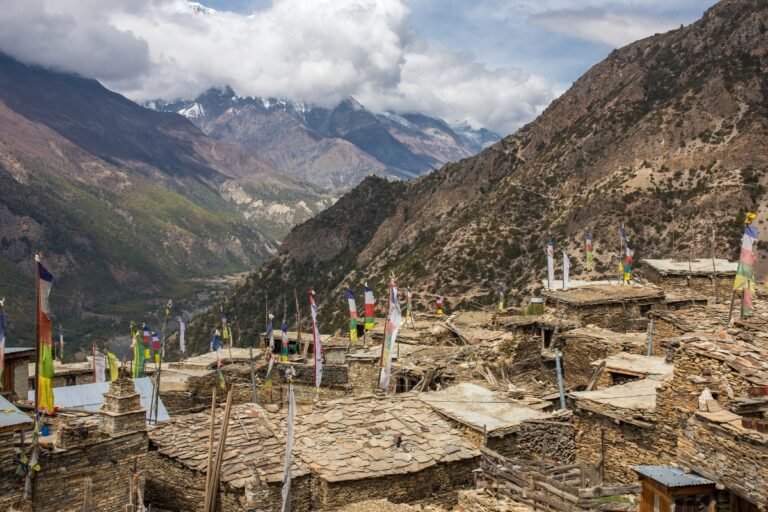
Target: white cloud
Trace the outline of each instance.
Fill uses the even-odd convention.
[[[563,9],[550,11],[532,15],[529,19],[531,23],[567,35],[617,48],[655,33],[665,32],[680,25],[673,20],[634,14],[615,12],[599,8],[588,8],[580,10]]]
[[[135,100],[191,98],[210,87],[230,84],[239,94],[286,97],[328,106],[352,94],[369,108],[421,112],[509,133],[541,111],[559,92],[555,84],[542,77],[508,67],[490,69],[469,55],[427,42],[415,32],[404,0],[275,0],[271,5],[247,14],[223,11],[201,12],[182,0],[26,0],[22,2],[0,0],[4,10],[0,20],[0,49],[23,60],[92,76]]]

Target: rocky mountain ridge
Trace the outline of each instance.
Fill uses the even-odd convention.
[[[97,81],[23,64],[0,53],[0,268],[3,276],[0,294],[8,298],[9,341],[29,341],[34,332],[29,312],[34,304],[33,254],[42,250],[47,265],[56,278],[53,306],[59,318],[96,332],[116,318],[127,320],[127,312],[140,309],[136,304],[166,300],[195,290],[189,279],[248,270],[269,256],[290,227],[330,205],[334,198],[314,187],[284,174],[236,146],[211,139],[182,116],[151,111],[103,87]]]
[[[573,275],[580,278],[613,277],[618,261],[619,226],[627,225],[637,257],[736,257],[744,211],[758,211],[758,228],[764,224],[768,167],[768,56],[768,4],[739,0],[722,0],[689,26],[640,40],[615,51],[583,75],[535,120],[477,155],[407,183],[394,191],[386,183],[367,180],[333,207],[293,230],[273,257],[231,293],[219,306],[247,320],[249,329],[263,329],[264,291],[270,304],[287,289],[316,288],[324,331],[344,328],[343,287],[369,281],[382,297],[386,279],[393,273],[402,286],[412,285],[420,308],[431,308],[435,293],[446,297],[447,308],[492,304],[497,282],[506,284],[510,305],[534,292],[545,272],[545,239],[555,239],[558,262],[563,250],[571,256]],[[595,271],[589,272],[581,266],[584,230],[589,229],[594,240]],[[215,321],[215,315],[205,315],[190,328],[202,340]]]
[[[239,96],[229,87],[210,89],[194,99],[169,102],[158,100],[147,103],[148,107],[161,111],[178,113],[188,118],[211,137],[239,145],[273,166],[327,189],[347,189],[357,184],[367,175],[374,174],[395,179],[408,179],[421,175],[450,161],[456,161],[473,155],[501,138],[488,130],[474,130],[467,125],[453,128],[442,120],[420,114],[372,113],[353,98],[348,98],[331,109],[285,99]]]

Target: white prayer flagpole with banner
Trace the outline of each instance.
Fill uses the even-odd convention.
[[[2,382],[2,377],[4,370],[4,354],[6,335],[6,325],[4,313],[4,308],[5,300],[3,297],[0,301],[0,382]]]
[[[185,334],[185,323],[182,317],[178,317],[179,327],[179,347],[182,354],[186,353]]]
[[[94,376],[94,382],[100,383],[106,381],[105,373],[106,369],[106,357],[104,353],[100,352],[97,348],[95,344],[93,344],[92,349],[93,366]]]
[[[563,289],[567,289],[569,285],[570,262],[569,258],[565,252],[563,252]]]
[[[547,279],[548,289],[552,289],[554,280],[554,243],[552,237],[547,240],[546,256],[547,254]]]
[[[316,390],[319,394],[319,389],[322,379],[323,368],[322,355],[322,347],[317,320],[318,309],[314,298],[315,292],[311,287],[309,290],[309,295],[313,335],[313,350],[315,381]]]
[[[288,410],[286,424],[286,447],[284,465],[281,512],[290,512],[291,464],[292,447],[294,443],[294,422],[296,405],[293,384],[294,371],[292,367],[286,369],[285,375],[288,386]]]
[[[394,345],[397,341],[397,337],[402,321],[402,317],[397,288],[394,278],[391,278],[389,285],[389,305],[381,361],[382,370],[380,373],[379,388],[386,391],[389,386],[391,375],[391,369]]]

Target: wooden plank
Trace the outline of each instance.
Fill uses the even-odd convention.
[[[599,487],[601,486],[583,489],[579,489],[579,498],[590,498],[619,495],[624,494],[639,494],[641,488],[639,484],[631,484],[631,485],[607,487]]]
[[[568,501],[574,504],[578,502],[579,498],[577,495],[574,495],[543,481],[536,481],[534,484],[534,488],[538,489],[539,488],[543,489],[551,493],[560,498]]]

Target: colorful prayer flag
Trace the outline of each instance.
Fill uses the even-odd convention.
[[[222,311],[221,318],[221,322],[222,328],[221,332],[222,342],[223,343],[231,342],[231,332],[226,315]]]
[[[222,359],[221,355],[222,347],[221,334],[219,329],[215,329],[212,337],[211,346],[212,350],[216,352],[216,363],[220,386],[222,389],[226,389],[226,385],[222,369]]]
[[[131,348],[133,349],[132,376],[134,379],[143,377],[145,372],[145,365],[144,348],[142,338],[142,332],[135,328],[133,324],[131,326],[132,333],[131,334],[132,339]]]
[[[354,342],[358,340],[357,333],[357,313],[355,299],[353,291],[349,288],[346,288],[346,294],[348,303],[349,315],[349,336],[350,342]]]
[[[151,338],[152,336],[150,328],[144,324],[143,330],[144,358],[145,361],[151,359],[151,354],[150,350],[151,344]]]
[[[733,287],[735,291],[742,290],[742,296],[741,317],[747,317],[753,315],[753,296],[756,291],[754,268],[757,256],[756,245],[758,241],[758,230],[751,223],[757,215],[749,211],[746,216],[744,232],[742,238],[742,242],[739,261]]]
[[[547,240],[546,256],[547,254],[547,288],[552,290],[554,279],[554,243],[552,237]]]
[[[6,334],[6,325],[5,320],[4,311],[0,310],[0,382],[2,382],[2,377],[4,370],[4,353]]]
[[[372,289],[368,287],[367,283],[365,283],[364,288],[364,328],[366,331],[374,328],[375,306],[375,302],[373,293]]]
[[[625,283],[629,283],[631,278],[631,274],[634,252],[629,238],[626,238],[625,243],[625,253],[623,265],[623,279]]]
[[[584,238],[585,246],[585,269],[589,271],[593,269],[592,239],[591,234],[585,230]]]
[[[113,352],[107,351],[106,355],[107,357],[108,364],[110,376],[110,381],[114,381],[118,379],[119,375],[119,363],[117,357]]]
[[[406,319],[411,319],[412,315],[412,301],[413,295],[412,291],[410,287],[407,288],[406,297]]]
[[[310,288],[309,293],[313,334],[313,351],[315,379],[315,386],[319,389],[322,379],[323,368],[322,353],[322,347],[317,320],[318,309],[314,299],[314,290]]]
[[[443,300],[440,296],[436,296],[435,302],[436,306],[436,314],[440,316],[441,315],[443,315]]]
[[[565,252],[563,252],[563,289],[567,289],[569,285],[570,261],[570,260]]]
[[[284,364],[288,362],[289,345],[288,332],[288,323],[284,320],[281,327],[282,332],[281,339],[281,360]]]
[[[504,310],[504,289],[503,285],[499,284],[498,291],[498,311],[501,311],[500,312]]]
[[[54,369],[52,349],[52,323],[49,299],[54,277],[40,262],[39,257],[36,256],[37,268],[37,311],[39,366],[38,376],[36,375],[37,383],[36,387],[38,410],[44,411],[50,414],[54,413],[54,400],[53,385]]]
[[[161,347],[159,338],[156,332],[153,331],[151,334],[152,336],[152,348],[154,355],[155,364],[159,367],[160,363],[161,353]]]
[[[389,285],[389,304],[387,321],[385,327],[385,337],[382,350],[381,364],[382,368],[379,381],[379,388],[386,391],[389,387],[394,346],[397,341],[397,337],[402,321],[401,310],[399,302],[398,293],[395,280],[391,279]]]

